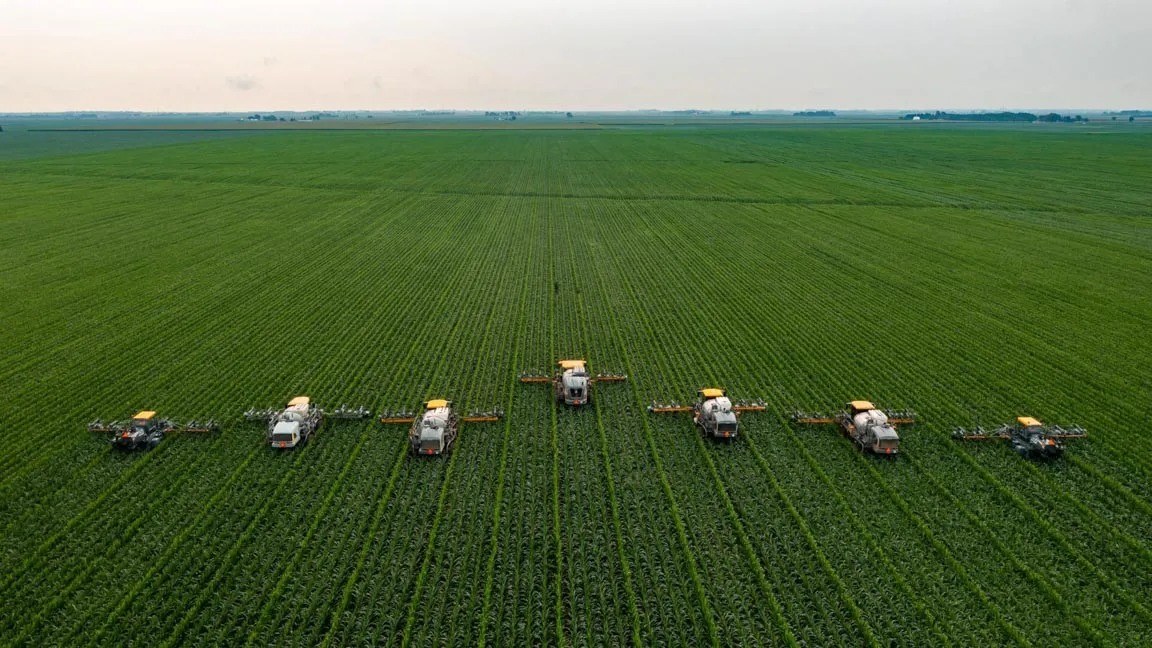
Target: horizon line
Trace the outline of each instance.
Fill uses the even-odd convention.
[[[1152,112],[1152,109],[1100,107],[953,107],[943,108],[838,108],[832,107],[808,108],[653,108],[631,109],[618,108],[576,109],[522,108],[485,109],[469,108],[316,108],[301,109],[291,108],[228,110],[173,110],[108,109],[92,108],[52,110],[6,111],[0,112],[0,116],[29,116],[86,113],[157,115],[175,114],[194,115],[217,115],[279,113],[321,113],[325,112],[346,113],[440,113],[444,112],[481,113],[495,112],[576,114],[674,112],[716,112],[785,113],[817,111],[883,113],[970,111],[990,113],[999,112],[1070,111],[1116,113],[1128,111]]]

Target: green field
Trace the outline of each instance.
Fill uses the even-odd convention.
[[[904,126],[716,127],[535,131],[192,133],[1,133],[0,142],[0,627],[1,645],[510,645],[831,646],[1150,645],[1152,633],[1152,130]],[[279,405],[297,393],[323,404],[416,409],[425,398],[450,397],[465,409],[504,409],[503,423],[467,425],[447,458],[410,458],[404,426],[330,422],[303,448],[279,453],[264,446],[263,425],[240,420],[246,407]],[[863,455],[834,429],[790,425],[790,410],[835,408],[854,397],[920,413],[894,461]],[[952,426],[1006,422],[1021,413],[1089,429],[1057,463],[1027,462],[1001,441],[962,446],[949,437]],[[176,418],[223,418],[220,434],[171,436],[150,453],[120,454],[84,424],[145,408]],[[689,402],[698,388],[720,385],[735,398],[764,398],[770,409],[743,417],[741,438],[727,445],[703,440],[687,416],[646,414],[652,400]],[[587,357],[592,372],[626,372],[629,382],[599,385],[591,409],[559,409],[546,386],[518,384],[520,371],[545,371],[563,357]],[[10,134],[24,137],[16,155],[2,153]]]

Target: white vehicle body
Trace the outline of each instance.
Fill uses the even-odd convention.
[[[558,386],[559,392],[558,397],[562,399],[565,404],[577,406],[590,402],[590,377],[585,367],[581,366],[576,368],[566,369],[562,374]]]
[[[899,437],[894,427],[889,423],[887,415],[882,411],[865,402],[854,402],[849,404],[849,410],[848,419],[844,423],[846,433],[852,438],[864,449],[878,454],[893,455],[899,452]]]
[[[449,400],[438,400],[429,401],[422,416],[414,422],[409,434],[410,449],[413,454],[424,455],[438,455],[446,453],[450,448],[457,435],[459,424],[459,420],[453,411]]]
[[[731,401],[726,395],[703,399],[696,407],[695,421],[704,435],[719,438],[735,438],[738,433],[738,424],[736,414],[733,410]]]
[[[285,408],[270,421],[267,436],[270,446],[274,448],[288,449],[297,447],[307,441],[319,426],[322,416],[318,407],[311,403],[309,397],[294,397]]]

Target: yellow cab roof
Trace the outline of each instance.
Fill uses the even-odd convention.
[[[860,400],[855,400],[848,403],[852,408],[858,410],[869,410],[876,409],[874,405],[870,401]]]
[[[1041,422],[1034,418],[1029,416],[1022,416],[1017,418],[1019,424],[1025,427],[1042,426]]]
[[[288,403],[289,407],[301,405],[310,405],[310,398],[307,396],[298,396],[291,399]]]
[[[426,406],[427,409],[436,409],[440,408],[447,407],[450,401],[443,399],[435,399],[427,401]]]
[[[579,359],[573,359],[571,360],[560,360],[558,364],[564,369],[572,369],[584,367],[586,363],[585,360]]]
[[[705,388],[698,391],[705,398],[715,398],[724,396],[724,390],[717,388]]]
[[[146,420],[150,419],[155,416],[156,412],[154,411],[139,411],[132,419],[142,419]]]

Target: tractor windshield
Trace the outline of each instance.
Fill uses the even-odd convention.
[[[569,388],[569,396],[571,397],[578,398],[583,396],[583,388]]]
[[[730,422],[726,423],[720,423],[718,426],[718,430],[722,433],[727,433],[732,434],[737,431],[737,424],[734,422]]]
[[[272,442],[289,442],[293,440],[293,435],[289,432],[277,432],[272,435]]]

